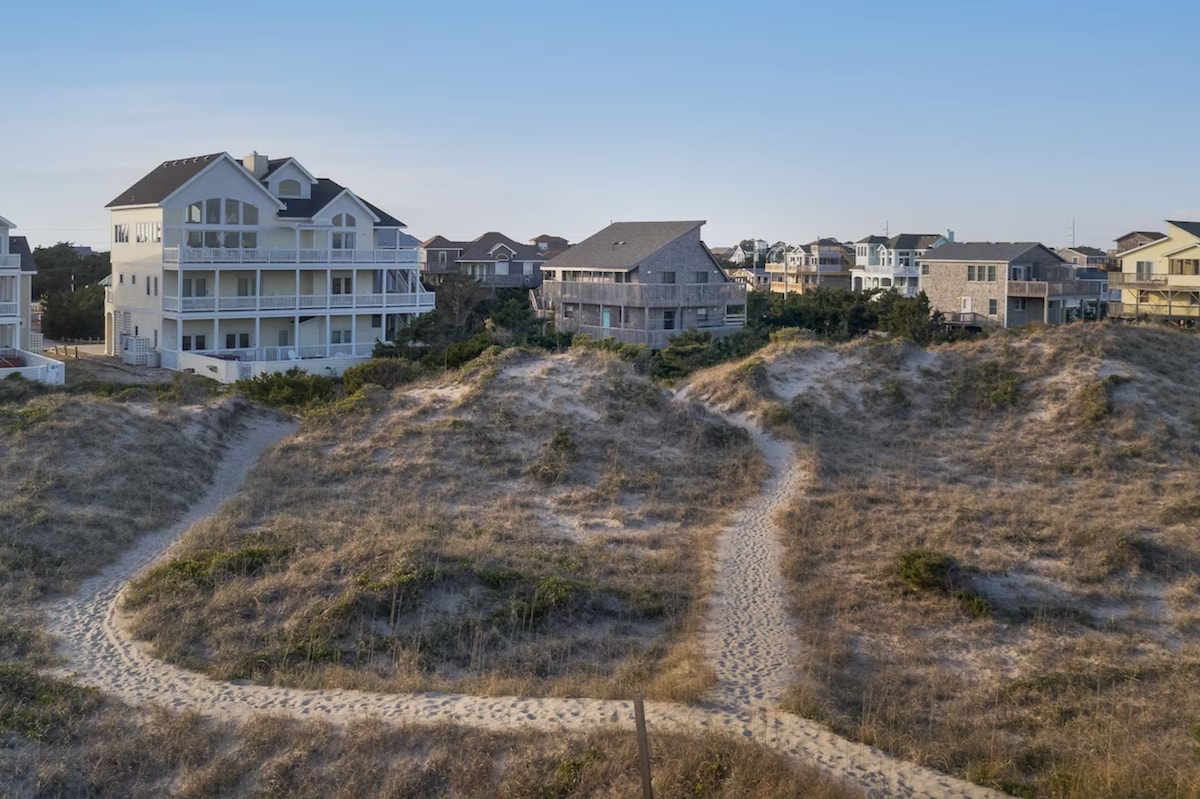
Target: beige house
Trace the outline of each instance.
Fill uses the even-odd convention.
[[[769,278],[769,287],[772,292],[788,294],[793,293],[801,294],[818,288],[849,289],[851,285],[851,270],[854,259],[854,250],[833,238],[822,238],[808,244],[789,247],[779,260],[769,261],[765,268]]]
[[[1168,233],[1161,238],[1143,244],[1120,255],[1120,272],[1109,274],[1111,287],[1120,290],[1120,301],[1110,303],[1110,315],[1127,318],[1148,317],[1165,320],[1193,322],[1200,318],[1200,222],[1168,221]]]
[[[1057,324],[1098,315],[1104,295],[1104,279],[1093,271],[1086,272],[1066,263],[1054,252],[1037,242],[964,242],[947,243],[929,251],[918,260],[920,268],[920,288],[929,298],[931,308],[941,311],[949,323],[969,327],[1015,327],[1032,322]]]
[[[728,278],[699,236],[703,221],[614,223],[544,264],[540,295],[535,295],[539,315],[553,320],[557,329],[662,349],[673,335],[692,328],[720,336],[742,329],[746,320],[746,286]]]

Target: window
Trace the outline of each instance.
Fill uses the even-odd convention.
[[[148,278],[145,284],[145,290],[146,296],[151,296],[151,282]]]
[[[331,245],[332,249],[355,249],[355,233],[351,232],[334,232],[332,235],[332,241]]]
[[[233,333],[227,333],[225,337],[225,349],[232,349],[236,348],[237,344],[237,334]]]
[[[131,285],[136,285],[136,279],[137,277],[136,273],[132,273],[134,274],[131,274]]]
[[[182,297],[207,297],[207,278],[185,278],[182,282],[183,286]]]
[[[202,224],[202,206],[201,202],[193,202],[187,206],[185,213],[185,224]]]
[[[928,263],[922,263],[921,266],[921,276],[927,276],[930,274],[929,270],[930,268]]]
[[[336,344],[351,344],[352,342],[350,329],[343,329],[339,330],[331,330],[331,343]]]
[[[114,224],[114,243],[127,243],[129,240],[129,224]]]
[[[377,329],[382,327],[382,315],[377,314],[371,315],[370,324],[371,328]]]
[[[192,337],[187,335],[181,336],[181,349],[184,351],[192,351]]]
[[[445,264],[447,261],[447,253],[444,251],[440,251],[438,254],[438,262],[441,264]]]
[[[663,309],[663,330],[675,330],[675,309]]]
[[[1012,300],[1013,304],[1013,310],[1018,311],[1025,311],[1027,306],[1025,298],[1015,298]]]
[[[119,284],[124,284],[124,275],[123,273],[119,273]]]
[[[331,290],[332,294],[352,294],[352,277],[333,277],[331,280]]]
[[[709,309],[705,307],[696,309],[696,316],[698,325],[707,323],[709,318]]]
[[[226,349],[233,349],[238,348],[245,349],[249,348],[249,333],[227,333],[225,337],[225,345]]]
[[[138,243],[161,243],[161,223],[155,222],[145,222],[135,224],[135,241]]]
[[[709,272],[704,271],[694,273],[694,281],[692,282],[699,284],[708,283],[709,277]]]
[[[301,186],[299,181],[292,179],[287,179],[279,182],[279,196],[284,197],[301,197]]]
[[[988,302],[988,314],[995,316],[998,312],[998,301],[995,299],[990,299]]]
[[[375,247],[378,249],[397,249],[399,244],[398,233],[396,230],[383,229],[375,231]]]
[[[676,281],[676,275],[674,271],[660,272],[660,283],[667,284],[674,284]]]
[[[159,293],[159,279],[158,275],[153,277],[154,291],[154,296],[158,297]]]
[[[239,225],[241,217],[240,210],[241,203],[239,201],[226,199],[224,202],[225,209],[224,224],[229,225]]]
[[[996,282],[996,269],[995,265],[987,265],[987,281],[992,283]]]
[[[256,295],[256,285],[254,277],[239,277],[237,285],[237,296],[242,297],[251,297]]]
[[[1148,279],[1153,273],[1153,267],[1154,263],[1151,261],[1136,261],[1136,275],[1137,279],[1142,280]]]
[[[221,200],[217,198],[205,200],[205,223],[211,225],[219,225],[221,222]]]
[[[973,265],[967,265],[967,282],[974,282],[976,279],[976,267]]]
[[[195,342],[195,346],[197,350],[202,350],[206,348],[206,336],[198,334],[194,338]]]

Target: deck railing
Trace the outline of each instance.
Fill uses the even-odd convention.
[[[418,266],[418,256],[415,248],[374,250],[364,249],[300,249],[163,247],[163,263],[202,264],[404,264],[414,267]]]
[[[165,296],[161,299],[164,312],[183,313],[210,313],[217,312],[345,309],[349,310],[368,309],[395,309],[410,308],[418,310],[426,310],[434,308],[434,296],[432,292],[415,292],[374,293],[357,295],[321,294],[299,295],[224,296],[188,297]]]

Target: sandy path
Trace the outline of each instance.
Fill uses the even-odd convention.
[[[219,682],[156,660],[125,635],[117,609],[124,584],[168,551],[192,523],[216,510],[223,499],[236,491],[261,453],[294,429],[285,423],[264,422],[250,429],[226,454],[208,494],[178,524],[143,539],[122,560],[82,584],[77,595],[46,605],[49,631],[61,640],[61,651],[69,665],[58,672],[134,705],[154,703],[177,709],[187,708],[226,718],[244,718],[259,712],[285,713],[302,718],[320,718],[337,723],[368,717],[416,722],[450,721],[496,731],[525,725],[539,730],[584,729],[602,725],[633,726],[632,703],[622,701],[429,694],[386,695],[347,690],[306,690]],[[838,737],[814,722],[768,710],[764,704],[776,698],[786,681],[787,635],[781,596],[762,603],[754,597],[757,589],[769,595],[774,573],[767,565],[776,554],[769,507],[778,507],[795,487],[788,454],[758,435],[775,472],[763,497],[754,500],[755,509],[742,512],[737,520],[754,531],[744,547],[728,533],[721,544],[722,569],[711,634],[717,637],[720,708],[704,708],[665,703],[646,703],[649,727],[715,731],[751,738],[805,762],[816,763],[830,775],[863,787],[871,797],[995,797],[999,794],[887,756],[877,750]],[[739,628],[763,628],[762,636]],[[760,611],[772,617],[763,623]]]
[[[716,556],[718,570],[704,642],[717,671],[718,685],[713,697],[723,709],[762,708],[777,704],[793,681],[798,648],[787,609],[787,588],[780,570],[783,553],[774,519],[799,489],[805,476],[796,466],[790,445],[767,435],[742,415],[725,415],[726,420],[748,431],[763,453],[771,473],[760,496],[748,502],[718,539]]]

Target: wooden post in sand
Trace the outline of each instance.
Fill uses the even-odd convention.
[[[641,774],[644,799],[653,799],[648,742],[643,702],[643,693],[639,690],[634,697],[635,720],[637,732],[639,755],[639,763]]]

